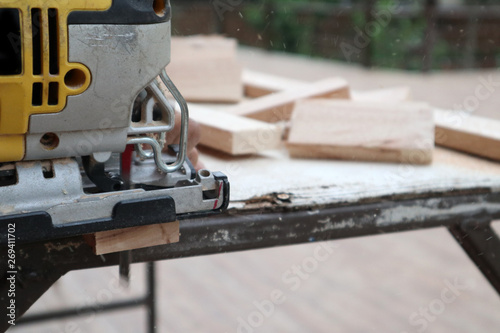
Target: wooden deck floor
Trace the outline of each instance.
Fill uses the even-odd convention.
[[[359,238],[331,242],[333,251],[305,276],[298,278],[289,271],[296,265],[301,265],[314,255],[319,243],[167,261],[158,263],[158,303],[159,315],[158,332],[213,332],[217,333],[242,332],[358,332],[411,333],[416,332],[491,333],[500,331],[500,298],[445,229],[429,230]],[[441,107],[453,108],[453,103],[461,103],[468,94],[473,94],[479,78],[497,74],[493,71],[441,74],[426,76],[396,72],[366,72],[358,68],[327,62],[280,55],[270,55],[254,50],[244,49],[239,54],[247,66],[253,69],[309,80],[336,74],[346,77],[357,90],[396,85],[408,85],[414,88],[415,99],[423,99]],[[118,268],[111,268],[72,272],[59,281],[30,311],[31,313],[64,307],[85,305],[130,297],[144,292],[144,265],[134,265],[132,271],[133,280],[130,290],[121,290],[117,285]],[[20,326],[8,331],[20,333],[102,332],[136,333],[145,331],[145,310],[135,309],[99,315],[89,315],[57,322]],[[283,292],[282,303],[268,310],[269,316],[259,316],[255,302],[267,305],[275,288]],[[478,113],[496,116],[500,93],[481,103]],[[250,318],[255,327],[240,327],[243,320],[248,324]]]

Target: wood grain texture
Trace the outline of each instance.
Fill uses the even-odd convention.
[[[434,145],[434,127],[432,110],[421,103],[386,104],[318,99],[297,102],[294,112],[287,146],[292,157],[338,159],[389,162],[399,162],[413,164],[431,164]]]
[[[200,144],[226,153],[234,156],[238,155],[253,154],[265,150],[278,148],[281,143],[282,129],[280,126],[230,114],[220,111],[216,111],[190,103],[189,107],[190,113],[190,118],[198,122],[201,128],[201,133]]]
[[[236,59],[236,51],[237,43],[235,39],[225,38],[218,36],[191,36],[189,37],[172,37],[171,56],[171,62],[166,68],[167,72],[187,101],[198,102],[210,102],[233,103],[238,102],[243,98],[242,68]]]
[[[302,81],[288,78],[245,69],[243,71],[243,81],[245,92],[245,96],[250,97],[261,97],[273,93],[285,90],[287,90],[299,88],[308,83]]]
[[[436,126],[436,144],[461,151],[495,160],[500,162],[500,121],[493,119],[471,115],[470,113],[442,110],[434,110]]]
[[[179,242],[179,221],[160,224],[127,228],[108,231],[99,232],[92,235],[87,235],[86,240],[94,249],[94,253],[97,255],[154,246]]]
[[[349,88],[347,82],[341,78],[330,78],[308,84],[302,87],[275,93],[244,102],[231,108],[227,108],[225,111],[234,115],[243,116],[269,122],[277,122],[283,120],[289,120],[296,101],[309,98],[331,98],[346,99],[350,98]]]

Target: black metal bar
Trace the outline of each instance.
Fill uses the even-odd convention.
[[[4,332],[12,325],[7,321],[11,318],[4,316],[7,314],[6,310],[12,298],[15,302],[15,311],[16,317],[14,321],[17,322],[26,311],[63,275],[62,271],[56,267],[50,267],[50,268],[33,271],[20,271],[16,274],[15,291],[15,296],[11,298],[7,297],[10,285],[6,280],[10,274],[0,269],[0,277],[2,282],[0,284],[0,308],[5,310],[1,312],[4,320],[0,320],[0,332]],[[3,263],[8,262],[0,260]]]
[[[152,333],[156,333],[156,298],[155,291],[156,287],[155,274],[155,263],[153,262],[148,263],[146,268],[147,282],[147,291],[145,296],[143,297],[100,305],[94,305],[64,310],[52,311],[23,316],[20,320],[17,321],[17,324],[26,324],[57,319],[80,316],[92,313],[100,313],[145,305],[147,307],[148,317],[148,332]],[[122,260],[126,260],[128,264],[128,269],[130,266],[131,255],[130,251],[125,251],[120,253],[120,268],[121,266]],[[127,277],[130,270],[127,269]]]
[[[132,263],[145,262],[226,252],[302,243],[318,240],[338,239],[384,233],[454,225],[463,219],[500,218],[500,194],[490,193],[458,194],[454,196],[439,194],[435,197],[411,199],[392,199],[379,202],[321,207],[299,208],[277,207],[270,211],[259,210],[236,213],[232,211],[216,216],[181,221],[180,230],[182,236],[179,243],[170,244],[135,250],[132,251]],[[26,270],[38,271],[52,267],[58,267],[67,271],[82,269],[118,265],[120,256],[116,253],[99,256],[94,255],[90,246],[85,243],[80,236],[49,242],[23,245],[23,252],[31,255],[19,257],[19,263]],[[0,261],[6,260],[6,251],[0,251]]]
[[[131,255],[131,251],[122,251],[121,253],[120,251],[120,256],[119,261],[120,259],[119,268],[119,275],[121,279],[126,282],[127,286],[129,284],[130,280],[130,271]]]
[[[481,271],[491,284],[500,296],[500,239],[489,223],[477,223],[472,225],[457,225],[449,227],[449,230],[471,259]]]
[[[182,236],[180,243],[137,250],[133,251],[133,262],[142,262],[150,260],[159,260],[261,248],[318,241],[373,235],[385,233],[454,225],[465,219],[470,221],[487,218],[500,218],[500,198],[496,195],[473,195],[454,197],[397,201],[388,201],[350,206],[341,206],[300,211],[288,210],[280,212],[250,212],[246,214],[227,214],[211,219],[202,219],[182,221],[180,228]]]
[[[54,319],[62,319],[64,318],[80,316],[93,313],[100,314],[100,313],[134,307],[147,304],[147,297],[142,297],[123,301],[110,303],[102,305],[94,305],[78,308],[71,308],[73,309],[54,311],[41,313],[24,316],[16,322],[19,324],[26,324],[35,322],[46,321]]]
[[[156,289],[155,262],[147,262],[147,295],[145,301],[147,306],[148,312],[148,333],[156,333]]]

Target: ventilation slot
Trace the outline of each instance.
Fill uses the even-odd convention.
[[[31,10],[32,32],[32,39],[33,61],[33,75],[41,75],[42,71],[42,44],[41,21],[42,21],[41,14],[41,10],[36,8]]]
[[[53,176],[55,176],[52,162],[42,162],[42,169],[43,175],[45,179],[50,179],[55,177]]]
[[[57,82],[52,82],[50,83],[49,84],[48,104],[49,105],[58,105],[59,101],[59,83]]]
[[[59,74],[59,66],[58,33],[58,13],[57,9],[52,8],[48,10],[49,42],[49,73],[53,75]]]
[[[32,97],[32,105],[35,106],[41,106],[43,101],[43,87],[42,83],[35,83],[33,84]]]
[[[0,13],[0,75],[18,75],[22,73],[22,55],[21,51],[22,41],[20,37],[20,17],[18,9],[1,8]]]
[[[7,165],[1,166],[0,164],[0,187],[9,186],[17,184],[18,180],[17,179],[17,172],[14,165]]]

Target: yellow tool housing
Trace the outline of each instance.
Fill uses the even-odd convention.
[[[0,76],[0,162],[21,161],[25,153],[25,136],[28,130],[29,119],[32,114],[55,113],[62,111],[66,104],[67,96],[81,94],[88,88],[91,82],[92,76],[87,67],[80,63],[69,63],[68,58],[68,38],[67,17],[73,11],[105,11],[111,6],[112,0],[0,0],[0,8],[11,8],[17,10],[19,14],[20,36],[9,36],[9,40],[16,46],[17,52],[21,52],[22,66],[21,73],[13,75]]]

